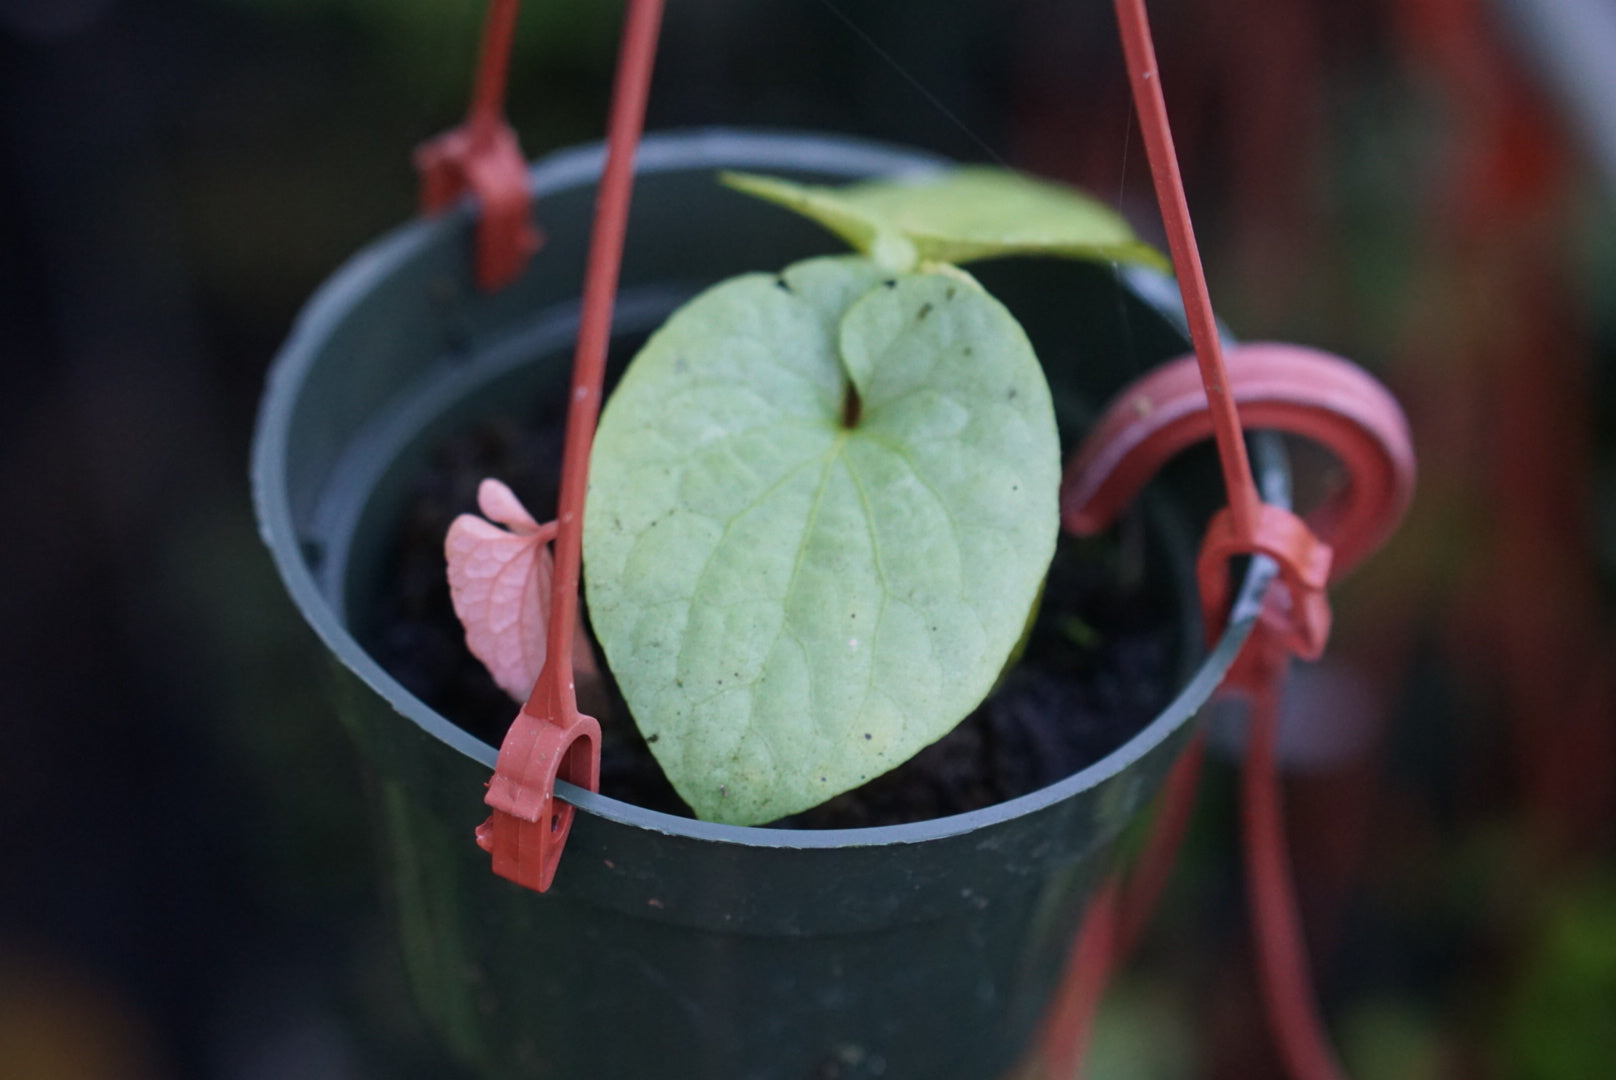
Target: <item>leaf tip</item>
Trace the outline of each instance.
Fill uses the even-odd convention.
[[[487,519],[505,526],[518,535],[532,535],[538,533],[541,528],[510,488],[502,482],[493,478],[485,478],[479,484],[477,498],[479,510]]]

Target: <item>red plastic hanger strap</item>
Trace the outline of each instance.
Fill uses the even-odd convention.
[[[1123,887],[1115,875],[1103,882],[1090,903],[1066,959],[1058,989],[1043,1018],[1032,1048],[1032,1066],[1014,1070],[1009,1076],[1020,1078],[1029,1076],[1071,1078],[1078,1077],[1106,986],[1121,957],[1115,945],[1124,900]]]
[[[1209,414],[1218,449],[1228,502],[1243,536],[1255,531],[1260,497],[1253,478],[1238,416],[1228,390],[1229,377],[1222,354],[1221,340],[1194,233],[1167,113],[1154,47],[1144,0],[1114,0],[1114,7],[1151,175],[1209,408]]]
[[[1203,394],[1203,408],[1218,448],[1228,504],[1215,541],[1224,555],[1266,553],[1278,559],[1287,582],[1296,593],[1294,602],[1273,612],[1284,641],[1317,653],[1328,630],[1328,613],[1321,587],[1312,595],[1305,584],[1314,568],[1309,564],[1329,552],[1306,536],[1306,526],[1285,518],[1285,512],[1263,506],[1252,475],[1239,414],[1198,249],[1175,150],[1144,0],[1113,0],[1151,174],[1183,302]],[[1227,594],[1227,567],[1202,558],[1203,596],[1209,599]],[[1222,627],[1221,607],[1208,609],[1209,626]]]
[[[1330,625],[1324,589],[1331,575],[1332,550],[1289,511],[1261,504],[1246,453],[1237,395],[1225,364],[1174,151],[1144,0],[1114,0],[1133,95],[1194,345],[1201,384],[1198,411],[1216,437],[1229,505],[1215,517],[1203,548],[1199,569],[1209,626],[1221,626],[1228,590],[1228,558],[1235,554],[1266,554],[1279,564],[1282,581],[1269,589],[1263,619],[1243,654],[1256,654],[1257,666],[1230,676],[1248,678],[1260,701],[1275,704],[1290,650],[1305,654],[1321,652]],[[1270,932],[1285,912],[1258,901],[1259,934],[1263,934],[1263,973],[1270,1014],[1286,1063],[1296,1080],[1335,1080],[1339,1077],[1313,1008],[1291,904],[1288,942],[1297,948],[1287,954],[1285,936]],[[1078,953],[1101,953],[1100,971],[1084,981],[1102,986],[1121,940],[1115,913],[1117,886],[1108,886],[1080,937]],[[1287,902],[1290,897],[1281,850],[1273,861],[1277,832],[1252,830],[1248,816],[1248,846],[1261,845],[1265,868],[1278,866],[1278,894]],[[1135,419],[1115,418],[1115,429],[1099,432],[1110,443],[1124,441],[1137,422],[1149,420],[1151,400],[1133,401]],[[1077,1021],[1079,1049],[1099,994],[1080,988]],[[1100,518],[1083,519],[1090,499],[1078,496],[1063,515],[1069,527],[1082,528]],[[1273,776],[1272,739],[1266,760],[1254,750],[1249,768]],[[1165,859],[1171,859],[1173,821],[1158,821]],[[1120,464],[1133,460],[1133,450],[1114,455]],[[1148,430],[1138,441],[1153,446]],[[1348,460],[1349,472],[1357,472],[1357,461]],[[1092,935],[1100,941],[1084,950]],[[1287,993],[1293,1000],[1275,1003]]]
[[[1276,750],[1280,723],[1280,701],[1289,659],[1281,659],[1266,681],[1251,695],[1248,740],[1241,781],[1241,812],[1244,836],[1243,850],[1250,909],[1249,916],[1265,1011],[1276,1047],[1289,1075],[1297,1080],[1343,1080],[1345,1074],[1334,1053],[1319,1016],[1286,843]]]
[[[1058,992],[1045,1017],[1035,1046],[1036,1059],[1045,1077],[1076,1077],[1084,1057],[1099,1004],[1111,975],[1127,961],[1165,889],[1192,816],[1205,757],[1205,734],[1197,731],[1170,772],[1145,844],[1134,867],[1125,874],[1113,872],[1090,904],[1068,957]]]
[[[417,147],[413,159],[421,181],[420,200],[423,214],[440,214],[469,191],[479,210],[475,241],[476,279],[480,288],[495,292],[519,276],[529,257],[542,245],[542,235],[532,221],[527,166],[515,134],[503,117],[503,100],[518,6],[517,0],[492,0],[487,16],[474,95],[466,123]]]
[[[626,17],[613,94],[606,158],[599,189],[587,264],[562,464],[546,660],[531,695],[505,736],[485,801],[495,812],[478,831],[478,843],[492,853],[494,873],[541,892],[550,887],[574,818],[574,808],[554,797],[558,778],[594,792],[599,785],[600,731],[597,721],[578,712],[572,652],[577,617],[582,530],[590,452],[603,391],[604,373],[632,191],[635,157],[641,135],[662,14],[662,0],[631,0]]]
[[[1330,619],[1323,588],[1380,544],[1399,523],[1411,499],[1416,468],[1407,423],[1397,402],[1377,381],[1342,358],[1288,344],[1251,344],[1228,349],[1231,394],[1244,424],[1314,439],[1340,460],[1345,481],[1309,517],[1318,534],[1288,511],[1262,506],[1256,544],[1239,535],[1227,509],[1215,517],[1203,548],[1199,573],[1210,627],[1221,626],[1228,590],[1228,557],[1238,553],[1267,553],[1281,565],[1281,579],[1270,587],[1258,624],[1223,685],[1246,692],[1252,700],[1252,732],[1243,785],[1248,875],[1265,1006],[1289,1072],[1300,1080],[1336,1080],[1341,1075],[1316,1014],[1283,845],[1283,827],[1273,755],[1278,697],[1292,655],[1310,655],[1322,647]],[[1067,465],[1062,494],[1063,523],[1080,534],[1103,530],[1171,456],[1212,434],[1205,394],[1192,358],[1183,357],[1159,368],[1123,390]],[[1110,938],[1108,964],[1120,965],[1138,929],[1104,913],[1095,931]],[[1180,825],[1165,810],[1149,841],[1148,862],[1169,866]],[[1137,921],[1160,888],[1141,862],[1121,907]],[[1168,802],[1181,802],[1176,772]]]
[[[554,671],[563,682],[564,702],[574,709],[572,648],[578,613],[582,533],[592,444],[602,403],[606,363],[633,188],[635,160],[643,128],[663,10],[663,0],[629,0],[612,98],[606,156],[599,188],[585,273],[579,334],[576,343],[559,493],[552,596],[545,672]]]

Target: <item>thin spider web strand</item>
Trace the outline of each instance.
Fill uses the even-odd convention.
[[[995,163],[1008,168],[1010,164],[997,151],[952,111],[864,30],[845,13],[828,0],[819,0],[820,4],[824,7],[907,82],[931,105],[935,108],[964,134]]]

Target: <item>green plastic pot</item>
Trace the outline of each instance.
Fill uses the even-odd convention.
[[[273,368],[257,428],[252,475],[261,530],[293,599],[339,663],[341,715],[363,753],[410,978],[419,1005],[455,1056],[485,1076],[758,1080],[852,1077],[995,1080],[1021,1061],[1054,990],[1073,934],[1121,832],[1160,785],[1188,730],[1246,637],[1268,566],[1254,564],[1228,630],[1208,653],[1200,650],[1186,528],[1157,530],[1181,624],[1183,688],[1161,714],[1106,759],[1045,789],[980,811],[902,826],[831,831],[729,827],[673,817],[559,784],[579,812],[552,892],[541,896],[495,877],[473,838],[496,753],[411,695],[365,651],[357,617],[374,589],[409,486],[443,436],[502,403],[565,391],[601,148],[549,156],[531,171],[547,244],[520,280],[498,295],[482,295],[470,281],[471,209],[407,225],[354,258],[311,301]],[[771,270],[838,245],[816,226],[717,186],[714,171],[740,168],[823,182],[937,168],[938,158],[851,140],[723,130],[651,136],[642,145],[615,331],[643,334],[699,288],[740,271]],[[1187,347],[1171,283],[1162,277],[1064,261],[984,263],[978,275],[1023,320],[1049,371],[1067,442],[1124,381]],[[1218,486],[1189,468],[1164,517],[1200,522],[1218,499]],[[1287,480],[1276,443],[1252,440],[1267,496],[1284,500]]]

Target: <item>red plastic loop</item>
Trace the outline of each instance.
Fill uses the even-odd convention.
[[[1398,524],[1411,501],[1415,477],[1414,452],[1407,422],[1397,401],[1378,381],[1349,361],[1319,350],[1284,343],[1252,343],[1229,347],[1224,354],[1242,426],[1293,433],[1321,444],[1341,462],[1347,480],[1328,501],[1307,515],[1308,526],[1335,550],[1331,580],[1337,580],[1385,541]],[[1170,457],[1211,435],[1212,429],[1198,367],[1188,355],[1161,366],[1123,390],[1067,465],[1061,494],[1064,527],[1082,536],[1105,529]]]
[[[561,722],[535,716],[524,707],[513,723],[502,745],[484,802],[495,811],[476,831],[477,843],[493,856],[493,870],[498,875],[541,893],[550,888],[573,821],[576,809],[553,795],[557,779],[594,791],[599,787],[600,729],[595,719],[575,712]]]
[[[517,9],[516,0],[492,0],[487,18],[473,100],[466,123],[417,147],[413,159],[421,180],[421,208],[428,215],[440,213],[469,191],[480,209],[476,238],[476,280],[481,289],[494,292],[516,278],[542,243],[542,233],[533,225],[526,162],[514,132],[502,116],[502,103]]]
[[[1228,559],[1234,555],[1264,553],[1279,561],[1282,579],[1270,591],[1257,631],[1225,685],[1256,690],[1285,654],[1317,658],[1328,635],[1330,616],[1323,589],[1381,544],[1398,524],[1412,497],[1415,470],[1411,438],[1402,410],[1384,386],[1347,360],[1319,351],[1289,344],[1261,343],[1230,347],[1225,353],[1231,389],[1243,426],[1283,431],[1317,441],[1340,460],[1347,481],[1304,521],[1279,508],[1265,505],[1258,512],[1253,535],[1240,536],[1228,509],[1213,519],[1200,560],[1200,578],[1209,627],[1221,628],[1228,599]],[[1161,367],[1123,390],[1068,464],[1061,494],[1064,527],[1083,536],[1104,529],[1170,457],[1213,433],[1200,371],[1193,357],[1181,357]]]

